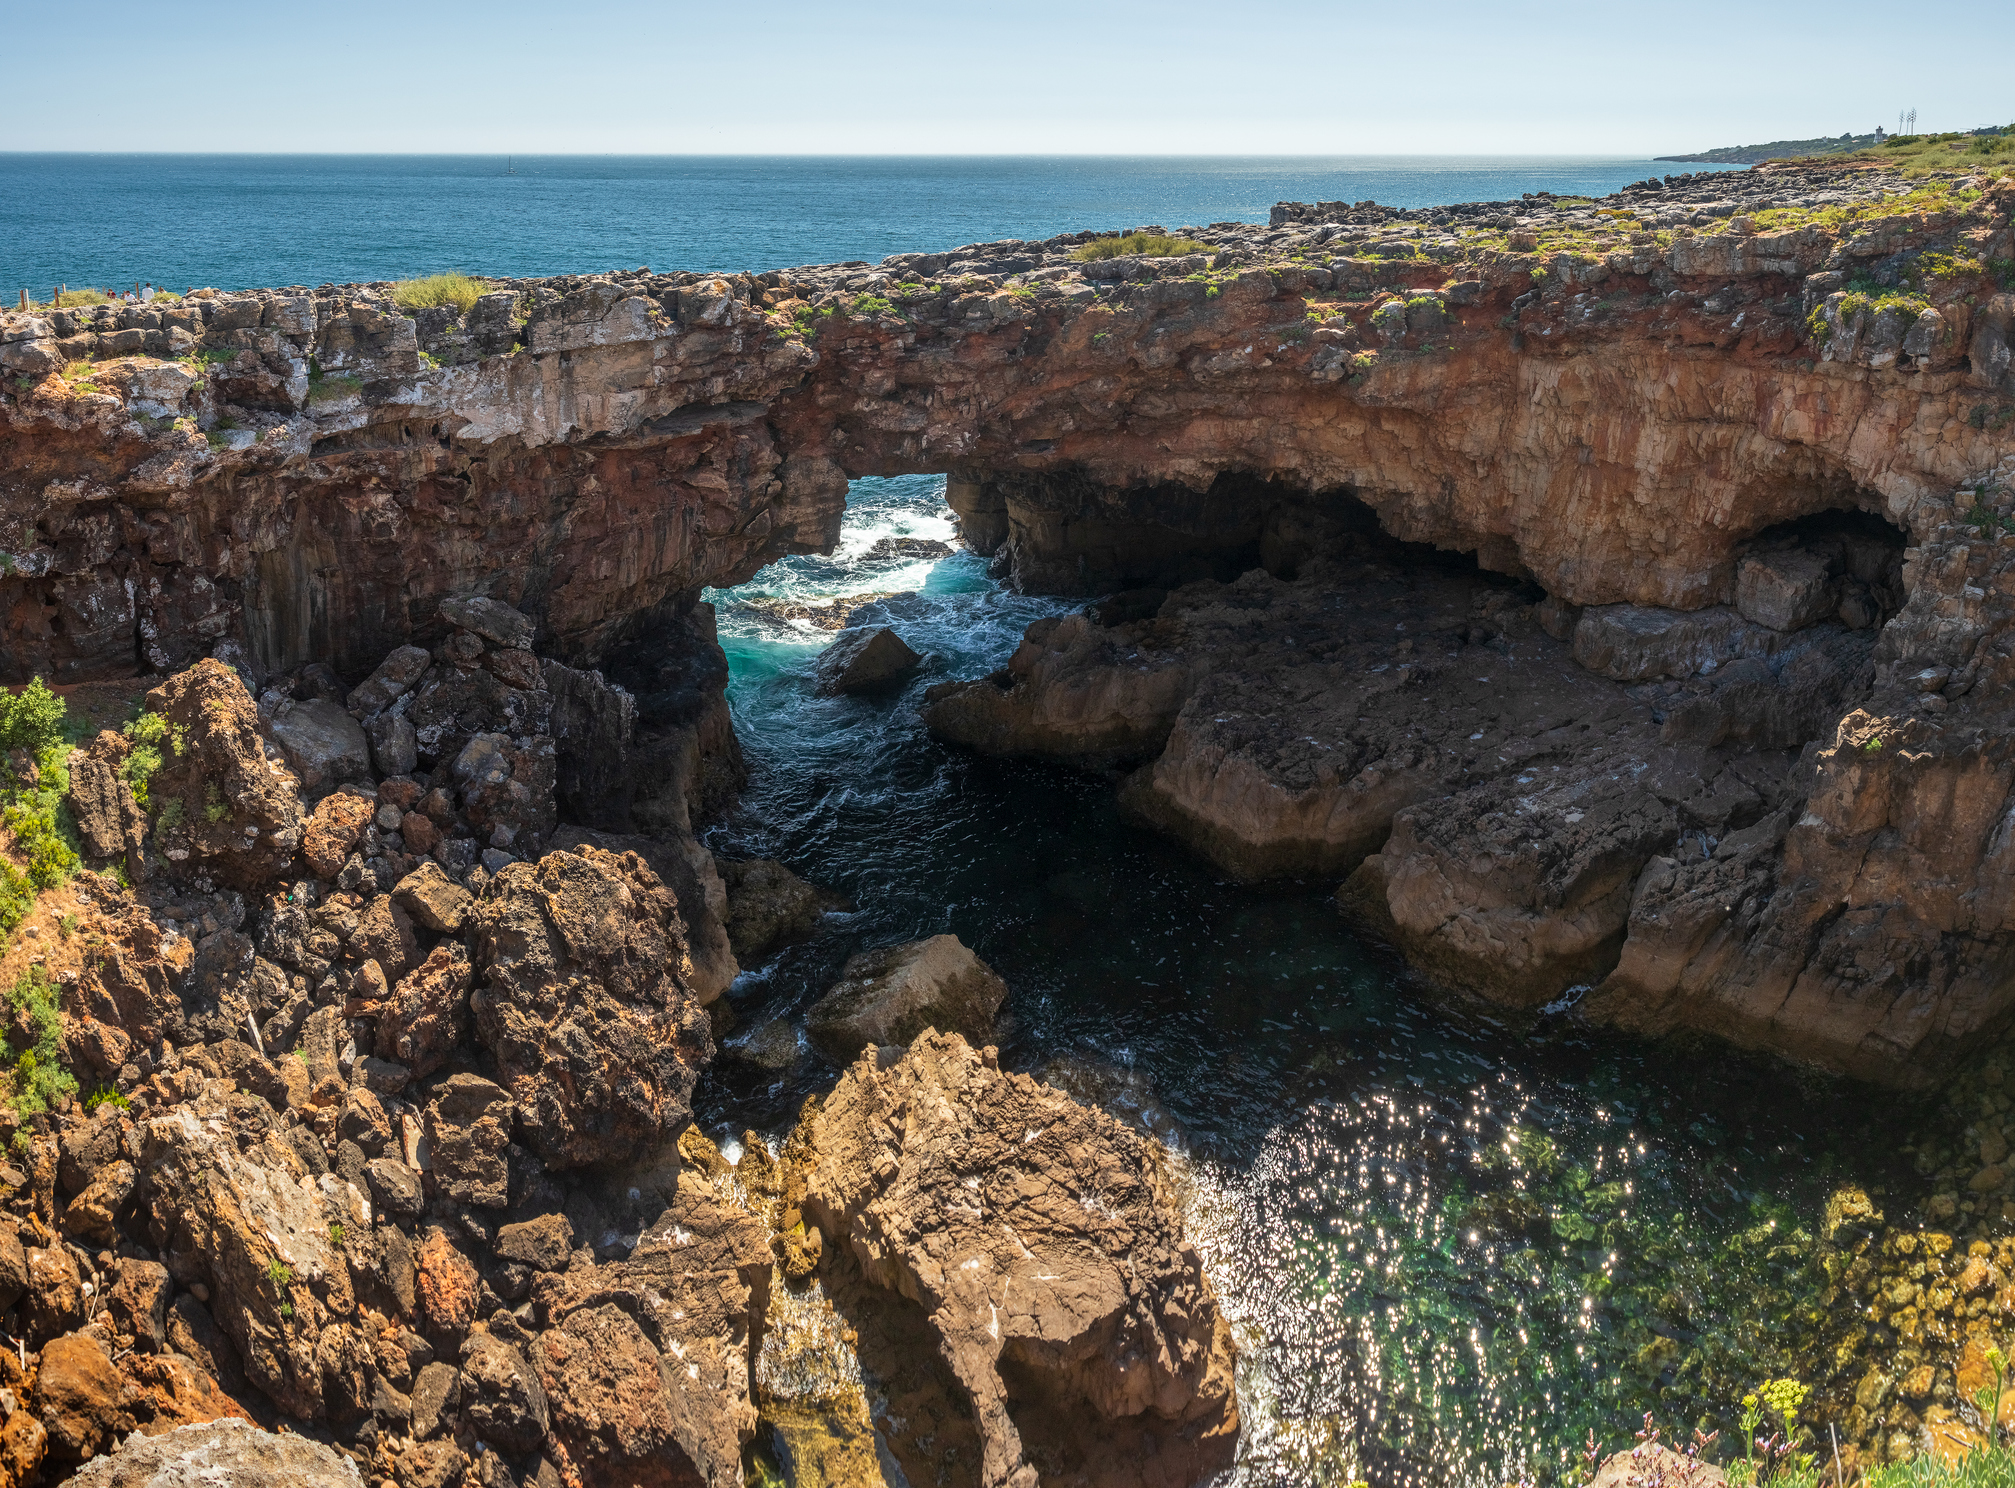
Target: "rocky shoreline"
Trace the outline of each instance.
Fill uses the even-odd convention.
[[[728,888],[693,839],[624,837],[561,826],[555,790],[574,746],[551,733],[558,689],[589,700],[593,736],[629,699],[532,655],[523,617],[494,601],[448,602],[453,631],[435,651],[399,650],[340,699],[325,697],[325,666],[269,678],[256,704],[236,671],[209,659],[146,694],[168,748],[139,808],[124,765],[132,738],[108,730],[70,756],[71,806],[107,872],[83,872],[38,906],[0,971],[60,991],[60,1055],[82,1088],[39,1111],[0,1106],[12,1142],[0,1261],[19,1349],[0,1360],[10,1410],[0,1455],[9,1482],[58,1481],[87,1464],[187,1451],[250,1473],[264,1438],[170,1433],[230,1419],[293,1431],[303,1478],[445,1488],[459,1485],[740,1483],[759,1419],[751,1391],[773,1290],[828,1276],[854,1326],[904,1340],[876,1362],[904,1412],[873,1424],[920,1482],[1191,1481],[1226,1463],[1236,1435],[1229,1338],[1144,1141],[950,1033],[902,1031],[934,1022],[983,1034],[1000,993],[952,1013],[971,972],[926,961],[892,996],[907,1010],[773,1160],[753,1133],[732,1165],[689,1123],[735,953],[790,933],[797,911],[753,865],[729,865]],[[868,1026],[888,970],[866,968],[835,1031]]]
[[[1000,1062],[988,1038],[999,978],[954,940],[857,958],[807,1030],[845,1072],[774,1153],[752,1132],[731,1161],[689,1124],[737,970],[815,921],[822,901],[776,864],[718,864],[693,835],[742,779],[706,590],[834,542],[849,477],[941,471],[966,541],[1023,589],[1098,599],[1033,627],[1002,674],[932,689],[925,721],[948,742],[1113,772],[1124,809],[1238,877],[1334,879],[1340,906],[1434,982],[1520,1010],[1560,1002],[1633,1032],[1699,1031],[1894,1086],[1931,1086],[2008,1029],[2008,688],[2015,679],[2015,392],[2009,181],[1906,182],[1808,164],[1640,183],[1618,196],[1397,211],[1366,203],[1281,204],[1269,224],[1185,228],[1205,247],[1179,257],[1081,258],[1094,233],[748,276],[628,273],[495,283],[469,308],[400,312],[389,283],[195,295],[174,305],[0,316],[0,680],[80,686],[141,677],[159,765],[134,783],[139,735],[106,730],[68,756],[66,796],[92,870],[43,895],[0,962],[23,1049],[48,998],[76,1094],[13,1104],[0,1261],[18,1348],[0,1352],[0,1470],[20,1484],[175,1453],[285,1453],[300,1479],[423,1487],[742,1482],[775,1297],[812,1297],[834,1359],[881,1390],[772,1424],[812,1455],[889,1451],[912,1482],[1190,1484],[1229,1464],[1239,1432],[1231,1341],[1150,1141]],[[1843,1262],[1843,1287],[1905,1299],[1834,1406],[1871,1461],[1937,1424],[1967,1367],[1929,1356],[2003,1319],[1997,1221],[2015,1188],[1998,1124],[1966,1182],[1967,1256],[1898,1233]],[[918,662],[887,630],[840,640],[828,690],[880,685]]]
[[[1387,885],[1385,909],[1402,944],[1450,978],[1496,954],[1496,935],[1564,939],[1510,995],[1525,1001],[1602,979],[1585,1011],[1636,1029],[1695,1028],[1870,1079],[1922,1086],[2015,1010],[1993,973],[2010,934],[1984,885],[1997,874],[2002,523],[2010,401],[2007,185],[1958,176],[1919,184],[1812,162],[1640,183],[1603,202],[1551,198],[1411,211],[1338,203],[1282,204],[1270,224],[1197,227],[1208,253],[1084,260],[1091,234],[748,276],[633,273],[497,284],[468,310],[398,311],[391,284],[199,295],[168,308],[0,317],[0,526],[13,679],[165,674],[219,650],[257,677],[320,660],[353,679],[397,647],[441,640],[440,600],[473,593],[519,608],[555,663],[602,674],[634,699],[635,724],[591,751],[601,769],[558,782],[568,819],[590,829],[672,831],[733,788],[739,769],[703,587],[736,583],[779,555],[830,546],[850,476],[944,470],[969,541],[1029,590],[1090,595],[1297,570],[1353,525],[1454,553],[1524,584],[1599,672],[1685,690],[1681,734],[1745,712],[1740,676],[1791,745],[1817,746],[1792,782],[1634,827],[1615,882],[1498,845],[1514,888],[1485,940],[1459,951],[1428,921],[1479,893],[1489,854],[1447,878],[1475,826],[1431,824],[1395,756],[1349,848],[1306,823],[1235,845],[1239,812],[1311,813],[1319,800],[1190,721],[1140,809],[1249,874],[1348,871],[1387,831],[1427,853]],[[1854,670],[1811,634],[1826,623],[1877,637],[1873,685],[1822,720],[1804,675]],[[1681,839],[1749,831],[1782,809],[1784,836],[1691,863]],[[1865,515],[1902,568],[1818,531],[1843,512]]]

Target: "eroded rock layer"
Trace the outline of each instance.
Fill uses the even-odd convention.
[[[1492,790],[1378,739],[1357,768],[1297,757],[1289,712],[1264,761],[1233,724],[1242,679],[1215,663],[1236,623],[1197,618],[1177,660],[1099,675],[1105,697],[1038,687],[1048,711],[995,722],[1078,735],[1047,752],[1156,761],[1131,796],[1139,811],[1244,872],[1345,872],[1375,849],[1393,935],[1437,974],[1532,1001],[1609,974],[1587,1008],[1633,1027],[1699,1026],[1881,1078],[1916,1079],[2011,1009],[1993,875],[2007,793],[2000,757],[2002,468],[2012,436],[2010,182],[1954,177],[1917,185],[1821,164],[1640,184],[1601,203],[1544,199],[1418,211],[1284,203],[1267,228],[1217,224],[1179,257],[1080,259],[1091,233],[737,277],[639,272],[496,283],[469,307],[402,313],[387,283],[200,295],[165,305],[0,317],[0,597],[8,678],[168,673],[215,652],[253,679],[329,662],[328,686],[271,718],[276,744],[312,791],[372,766],[466,764],[470,837],[552,830],[511,803],[553,771],[574,825],[680,835],[738,772],[702,586],[739,581],[776,556],[832,543],[849,476],[944,471],[968,537],[1028,587],[1089,595],[1267,572],[1294,583],[1357,517],[1535,587],[1580,672],[1624,684],[1687,683],[1665,719],[1617,727],[1615,770],[1665,782],[1652,806],[1594,813],[1562,797],[1555,838],[1508,831]],[[1819,746],[1709,810],[1683,804],[1689,750],[1782,751]],[[1534,643],[1474,687],[1554,687]],[[1271,770],[1297,795],[1291,821],[1246,832]],[[382,668],[361,699],[344,690],[402,645],[432,658],[417,682]],[[1614,690],[1563,682],[1563,717],[1608,717]],[[1836,512],[1861,513],[1893,536],[1797,525]],[[216,857],[223,839],[191,822],[171,850]],[[1335,803],[1299,783],[1326,768],[1355,784]],[[109,795],[95,814],[105,842],[135,829]],[[247,819],[272,854],[292,827]],[[522,615],[522,634],[483,616],[486,601]],[[1872,685],[1854,680],[1874,632]]]

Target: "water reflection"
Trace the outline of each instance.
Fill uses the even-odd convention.
[[[1587,1430],[1622,1445],[1646,1408],[1674,1426],[1715,1419],[1765,1374],[1782,1374],[1823,1289],[1811,1231],[1830,1185],[1847,1177],[1900,1184],[1865,1099],[1713,1048],[1648,1047],[1581,1030],[1561,1016],[1516,1031],[1478,1011],[1432,1007],[1391,960],[1347,932],[1323,882],[1241,887],[1117,817],[1110,780],[1065,769],[979,760],[938,747],[915,719],[921,688],[1001,666],[1029,621],[1069,606],[1002,592],[972,555],[901,565],[869,556],[883,537],[947,535],[940,481],[857,482],[839,555],[789,559],[719,599],[736,721],[753,772],[746,796],[711,844],[726,856],[768,856],[850,896],[857,908],[741,979],[729,994],[745,1031],[801,1015],[855,949],[951,930],[1000,970],[1013,991],[1000,1028],[1004,1061],[1101,1103],[1169,1144],[1196,1237],[1241,1344],[1241,1483],[1476,1482],[1556,1478]],[[920,677],[894,699],[813,698],[804,679],[826,635],[741,600],[888,593],[871,611],[930,657]],[[709,1130],[782,1129],[837,1073],[786,1040],[781,1064],[738,1057],[736,1034],[699,1096]]]

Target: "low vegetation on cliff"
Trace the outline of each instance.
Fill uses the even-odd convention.
[[[1130,256],[1164,257],[1213,252],[1211,245],[1185,237],[1160,233],[1128,233],[1115,236],[1099,238],[1078,248],[1071,256],[1080,262],[1092,262]]]
[[[11,853],[0,857],[0,947],[27,915],[37,892],[53,887],[76,871],[79,861],[63,798],[68,789],[64,702],[36,679],[18,693],[0,693],[0,823],[4,823]]]
[[[477,300],[492,288],[488,281],[459,272],[450,272],[400,281],[394,285],[393,300],[401,309],[412,310],[452,305],[460,314],[467,314]]]

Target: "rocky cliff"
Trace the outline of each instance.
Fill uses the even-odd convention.
[[[944,1361],[900,1388],[932,1421],[979,1423],[962,1457],[922,1425],[885,1424],[912,1473],[983,1487],[1081,1481],[1086,1423],[1124,1447],[1129,1482],[1188,1484],[1228,1459],[1237,1429],[1228,1334],[1147,1142],[951,1036],[878,1052],[837,1092],[788,1186],[754,1134],[736,1169],[692,1125],[692,1097],[735,964],[724,920],[744,931],[763,894],[731,913],[711,858],[680,833],[626,837],[559,823],[566,691],[592,721],[628,715],[596,678],[535,657],[524,616],[494,600],[447,600],[438,648],[399,648],[338,702],[324,662],[273,675],[256,701],[234,669],[208,657],[145,695],[158,760],[136,772],[137,736],[108,731],[68,756],[71,806],[94,864],[41,894],[0,956],[10,1041],[30,1051],[0,1072],[0,1412],[0,1484],[166,1481],[173,1473],[417,1488],[721,1488],[740,1483],[760,1426],[753,1388],[772,1292],[849,1261],[856,1199],[886,1236],[913,1229],[984,1255],[1016,1294],[1005,1351],[987,1333],[978,1265],[959,1271],[927,1321]],[[969,1158],[982,1140],[1014,1155],[983,1200],[1046,1258],[1022,1269],[965,1218]],[[849,1306],[862,1331],[911,1344],[917,1279],[889,1274],[858,1284]],[[895,1192],[851,1112],[890,1114],[889,1095],[916,1112]],[[794,1208],[786,1229],[763,1195],[787,1193]],[[1081,1209],[1082,1194],[1111,1196],[1115,1211]],[[1056,1128],[1046,1144],[1023,1135],[1037,1118]],[[1138,1273],[1111,1254],[1138,1240]]]
[[[1426,669],[1396,652],[1288,679],[1258,706],[1264,749],[1232,727],[1236,613],[1155,638],[1165,662],[1061,704],[1078,736],[1047,751],[1153,763],[1134,805],[1241,873],[1354,873],[1353,904],[1436,975],[1526,1004],[1599,982],[1586,1007],[1634,1027],[1701,1026],[1878,1078],[1919,1079],[2015,1007],[1998,971],[2011,946],[1995,905],[2007,768],[2001,759],[2003,466],[2015,422],[2008,182],[1903,182],[1820,166],[1644,182],[1602,203],[1548,198],[1411,212],[1342,203],[1282,204],[1268,227],[1200,227],[1188,256],[1081,258],[1092,234],[732,278],[639,272],[497,284],[467,310],[400,311],[391,284],[208,294],[167,306],[0,317],[0,534],[7,676],[71,680],[169,670],[220,653],[254,678],[323,660],[348,684],[393,647],[443,643],[442,598],[474,592],[518,606],[553,664],[626,687],[635,715],[612,726],[635,758],[676,766],[575,776],[582,825],[678,827],[735,773],[702,586],[740,580],[777,555],[831,543],[849,476],[941,470],[970,537],[1030,588],[1087,595],[1268,574],[1275,585],[1332,584],[1353,543],[1417,544],[1369,555],[1401,584],[1438,548],[1524,589],[1424,597],[1423,626],[1461,608],[1462,645],[1498,645],[1506,665],[1458,669],[1516,748],[1480,753],[1497,736],[1408,737],[1407,712],[1450,705],[1445,689],[1379,704],[1398,712],[1339,754],[1367,675],[1418,685]],[[1601,736],[1608,777],[1650,783],[1541,799],[1516,774],[1574,753],[1565,723]]]

